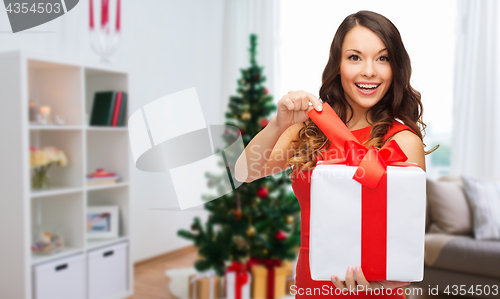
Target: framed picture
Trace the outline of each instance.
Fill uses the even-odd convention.
[[[119,234],[118,224],[119,222],[119,206],[91,206],[87,208],[87,239],[101,239],[118,238]]]

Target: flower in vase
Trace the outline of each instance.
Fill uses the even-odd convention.
[[[51,165],[55,164],[61,166],[67,165],[67,160],[66,156],[63,151],[59,150],[54,147],[46,147],[42,148],[30,147],[30,167],[33,171],[32,181],[32,185],[33,189],[40,189],[48,186],[49,182],[47,172]]]

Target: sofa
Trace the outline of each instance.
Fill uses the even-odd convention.
[[[431,294],[459,295],[464,297],[483,298],[500,298],[500,239],[493,239],[487,236],[492,231],[484,231],[480,217],[492,217],[478,214],[479,209],[475,202],[471,201],[471,197],[486,196],[491,200],[493,193],[486,194],[479,192],[474,195],[471,190],[471,184],[467,177],[449,175],[441,177],[437,180],[427,179],[427,204],[426,223],[424,280],[419,283],[412,283],[412,287],[422,288],[424,294],[428,294],[429,288],[432,290]],[[487,219],[490,224],[500,219],[500,214],[497,219]],[[493,207],[489,210],[498,211],[498,207]],[[500,189],[497,189],[498,193],[497,197],[500,197]],[[498,181],[496,186],[500,186],[500,181]],[[498,293],[494,291],[496,285]],[[490,188],[490,192],[496,192]],[[500,208],[500,200],[498,202]]]

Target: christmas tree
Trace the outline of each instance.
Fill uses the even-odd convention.
[[[300,244],[300,219],[299,215],[300,207],[297,200],[289,187],[290,181],[284,174],[277,176],[270,176],[242,185],[234,191],[224,196],[206,203],[203,207],[210,212],[207,222],[203,225],[198,217],[195,218],[190,230],[183,229],[178,231],[179,236],[193,241],[195,246],[199,249],[199,258],[195,263],[195,267],[199,272],[214,269],[218,275],[223,276],[226,266],[233,261],[243,263],[250,257],[267,260],[271,259],[288,260],[294,260],[296,256],[295,248]],[[226,125],[233,126],[239,128],[245,147],[251,139],[268,124],[270,114],[276,110],[276,106],[272,101],[272,97],[263,85],[266,79],[262,74],[263,67],[258,66],[256,60],[257,36],[253,33],[250,37],[250,67],[241,70],[242,77],[238,81],[237,96],[231,96],[226,115]],[[207,174],[215,189],[221,180],[216,175]],[[226,132],[225,139],[231,139],[230,132]],[[228,160],[236,161],[237,157]]]

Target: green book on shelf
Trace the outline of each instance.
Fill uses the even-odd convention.
[[[96,92],[94,96],[93,106],[92,108],[90,124],[92,126],[110,126],[112,121],[113,111],[115,101],[116,97],[116,92],[112,91],[108,91],[104,92]]]
[[[126,92],[122,92],[122,97],[120,109],[119,113],[118,126],[124,126],[126,112],[127,102],[127,94]]]

